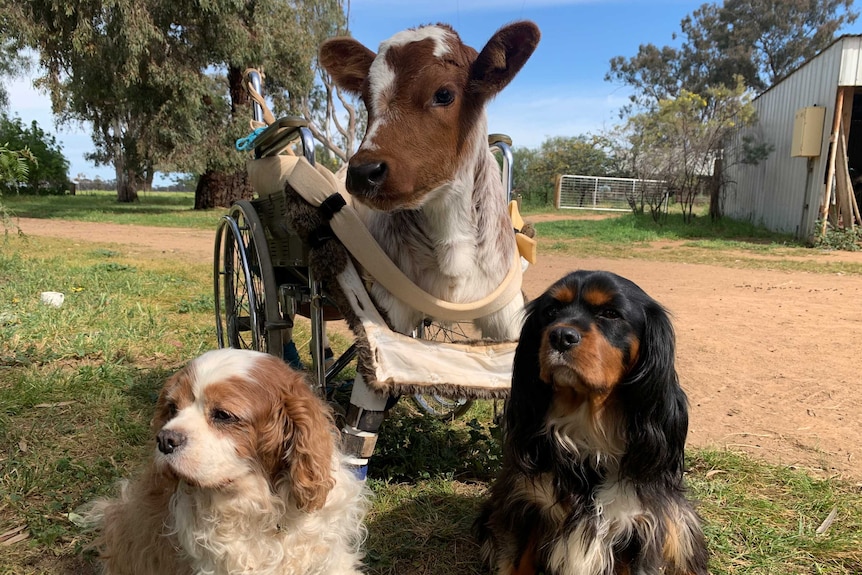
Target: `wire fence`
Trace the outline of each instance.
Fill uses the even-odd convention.
[[[618,211],[629,211],[635,206],[646,204],[657,205],[668,202],[669,192],[666,181],[572,175],[561,175],[557,187],[555,204],[558,209],[572,209]]]

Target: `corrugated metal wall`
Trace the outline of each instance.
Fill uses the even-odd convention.
[[[735,219],[747,220],[763,225],[772,230],[792,233],[804,238],[813,232],[823,194],[828,148],[839,78],[851,85],[862,85],[862,57],[862,37],[855,36],[842,38],[754,100],[759,119],[758,125],[745,132],[773,145],[774,149],[767,159],[756,166],[734,164],[734,150],[739,149],[742,134],[729,148],[728,175],[731,182],[725,201],[725,214]],[[799,108],[816,105],[826,108],[820,156],[810,162],[804,158],[790,156],[794,117]]]

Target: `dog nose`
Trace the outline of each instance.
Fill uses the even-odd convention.
[[[581,334],[575,329],[571,327],[556,327],[549,334],[549,342],[554,349],[561,352],[564,352],[569,350],[580,342],[581,338]]]
[[[346,181],[347,189],[352,193],[367,195],[373,195],[386,179],[388,172],[388,165],[384,162],[371,162],[355,165],[351,164],[348,168]]]
[[[157,435],[158,450],[164,454],[170,454],[182,447],[186,441],[186,437],[185,435],[172,430],[162,430]]]

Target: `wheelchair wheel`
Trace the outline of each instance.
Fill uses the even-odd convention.
[[[424,414],[444,420],[452,420],[462,416],[471,408],[473,401],[462,398],[450,398],[434,394],[417,394],[411,397],[413,402]],[[417,337],[435,341],[456,342],[470,339],[465,324],[456,323],[452,324],[441,324],[427,320],[417,330]]]
[[[214,287],[218,346],[262,351],[282,357],[282,330],[290,325],[282,319],[280,312],[274,275],[263,229],[252,204],[247,201],[238,201],[220,221],[216,236],[214,259]]]

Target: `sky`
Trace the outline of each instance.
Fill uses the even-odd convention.
[[[550,136],[573,136],[597,132],[618,123],[618,111],[628,100],[629,88],[604,80],[611,58],[618,55],[629,57],[636,55],[640,44],[679,45],[673,38],[682,19],[703,4],[702,0],[351,0],[350,29],[353,36],[375,52],[383,40],[404,29],[424,24],[441,22],[450,24],[467,44],[480,50],[497,29],[510,22],[525,19],[535,21],[543,34],[535,52],[516,78],[488,107],[489,131],[510,134],[516,146],[535,148]],[[43,129],[55,135],[70,163],[70,177],[75,178],[80,174],[93,178],[112,179],[114,175],[111,166],[97,167],[83,156],[92,149],[87,127],[55,126],[48,97],[32,88],[32,78],[17,78],[9,83],[10,101],[9,112],[20,117],[26,124],[35,119]],[[839,33],[862,33],[862,22],[857,22]],[[155,184],[168,183],[167,178],[157,176]]]

